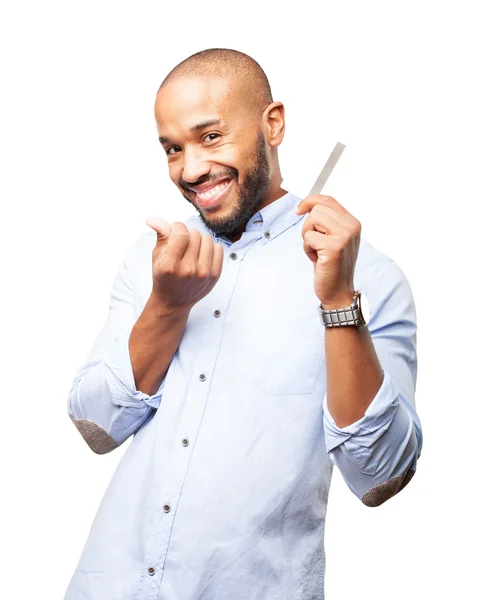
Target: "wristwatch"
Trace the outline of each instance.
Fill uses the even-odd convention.
[[[354,326],[365,326],[369,323],[370,317],[369,305],[366,296],[358,290],[354,290],[354,294],[352,302],[350,306],[343,308],[327,310],[323,309],[322,304],[318,307],[318,311],[321,316],[323,325],[327,327]]]

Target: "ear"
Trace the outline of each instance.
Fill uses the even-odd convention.
[[[283,139],[285,131],[284,105],[280,102],[273,102],[266,108],[263,114],[263,118],[265,129],[265,137],[270,146],[275,147],[279,146]]]

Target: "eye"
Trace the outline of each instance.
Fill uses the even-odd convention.
[[[176,150],[180,151],[182,149],[178,147],[180,146],[171,146],[165,149],[165,151],[168,156],[169,156],[173,153],[169,152],[172,150]]]
[[[215,136],[220,137],[220,135],[216,133],[210,133],[206,135],[204,139],[206,141],[212,141],[217,138],[213,138],[209,140],[206,139],[211,137],[209,136]]]

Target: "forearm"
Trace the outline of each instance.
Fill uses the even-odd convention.
[[[381,385],[383,379],[382,368],[376,353],[369,330],[367,326],[356,327],[350,326],[342,327],[325,327],[325,351],[327,382],[327,399],[328,409],[336,424],[341,428],[351,424],[364,416],[366,410],[376,395]],[[332,306],[324,305],[325,309],[339,308],[351,302],[351,297]]]
[[[131,363],[135,381],[136,389],[150,395],[155,393],[164,377],[178,347],[189,315],[189,311],[167,311],[160,306],[153,292],[146,304],[144,309],[132,329],[129,339],[129,348]]]
[[[325,332],[325,349],[327,364],[327,391],[323,403],[326,446],[329,456],[340,471],[349,488],[368,506],[378,506],[401,490],[413,475],[422,447],[422,429],[415,407],[415,391],[417,372],[416,331],[416,312],[411,290],[405,275],[395,262],[389,259],[381,262],[371,276],[369,286],[358,276],[358,284],[367,290],[371,317],[367,326],[331,328]],[[346,306],[351,301],[349,297],[340,299],[326,309]]]

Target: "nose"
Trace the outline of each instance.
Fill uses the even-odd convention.
[[[182,178],[187,182],[192,184],[197,182],[201,177],[209,173],[210,169],[210,165],[201,150],[197,148],[184,148],[184,158]]]

